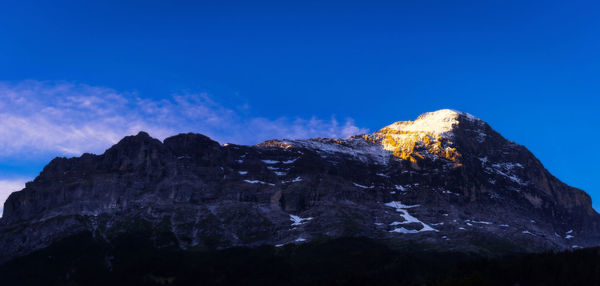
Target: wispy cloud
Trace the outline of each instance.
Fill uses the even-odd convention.
[[[118,91],[110,88],[62,82],[21,81],[16,83],[0,82],[0,163],[17,158],[26,158],[30,160],[52,156],[64,155],[68,156],[79,155],[85,152],[100,153],[123,137],[143,130],[160,139],[184,132],[195,132],[202,133],[222,143],[254,144],[272,138],[305,138],[322,136],[333,137],[344,137],[368,131],[355,126],[351,118],[340,123],[333,117],[327,119],[311,118],[283,117],[272,119],[260,117],[246,117],[245,113],[218,103],[205,93],[183,93],[170,95],[163,99],[149,99],[135,93]],[[0,215],[5,200],[10,193],[23,188],[25,182],[33,178],[7,178],[4,174],[0,174]],[[9,172],[13,175],[19,176],[18,172]],[[25,177],[32,174],[20,174]]]
[[[327,119],[313,118],[282,117],[274,119],[259,117],[247,117],[235,109],[216,103],[207,93],[185,93],[170,95],[163,99],[150,99],[136,93],[120,92],[110,88],[62,82],[23,81],[18,83],[0,82],[0,158],[21,154],[54,153],[68,155],[76,155],[86,152],[99,153],[126,135],[134,134],[143,130],[160,139],[182,132],[200,132],[223,143],[228,142],[243,144],[254,144],[270,138],[305,138],[322,136],[331,137],[344,137],[368,131],[356,126],[351,118],[340,122],[333,117]]]

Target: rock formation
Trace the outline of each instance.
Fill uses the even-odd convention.
[[[101,155],[85,154],[76,158],[56,158],[49,163],[35,180],[26,184],[26,188],[11,195],[5,203],[0,225],[0,262],[42,248],[70,235],[89,230],[98,238],[107,240],[134,229],[139,221],[151,224],[157,233],[169,233],[173,239],[167,242],[156,240],[159,248],[161,243],[177,244],[180,248],[276,245],[347,236],[363,236],[379,240],[398,248],[409,247],[490,253],[569,249],[597,245],[600,237],[600,216],[593,210],[589,194],[558,181],[527,149],[504,138],[483,121],[468,114],[449,110],[442,110],[421,115],[414,121],[396,122],[372,134],[358,135],[343,139],[319,138],[300,140],[270,140],[254,146],[220,144],[201,134],[180,134],[160,141],[143,132],[125,138]]]

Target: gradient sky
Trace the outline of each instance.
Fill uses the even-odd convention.
[[[0,4],[0,196],[0,201],[34,177],[54,156],[75,156],[85,152],[100,153],[123,136],[144,129],[160,139],[178,132],[201,132],[223,142],[253,144],[269,138],[329,136],[338,137],[376,130],[395,121],[415,119],[420,113],[446,108],[468,112],[486,121],[504,136],[529,148],[558,179],[591,193],[596,209],[600,209],[600,185],[594,176],[598,173],[600,64],[600,4],[596,1],[296,1],[33,1],[5,1]]]

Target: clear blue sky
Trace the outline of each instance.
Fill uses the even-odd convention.
[[[159,137],[175,130],[206,133],[218,139],[250,144],[268,137],[303,135],[344,135],[343,126],[373,131],[395,121],[414,119],[418,114],[443,108],[451,108],[471,113],[485,120],[506,137],[529,148],[557,178],[591,193],[597,209],[600,205],[600,184],[596,178],[600,163],[598,117],[600,82],[600,6],[597,1],[359,1],[270,1],[25,1],[0,3],[0,93],[4,93],[0,107],[0,114],[14,126],[0,129],[0,180],[18,180],[35,176],[49,159],[58,155],[73,155],[85,151],[100,152],[118,137],[139,128],[149,129]],[[66,134],[73,130],[82,135],[69,141]],[[210,115],[198,120],[191,110]],[[229,117],[227,123],[219,124],[216,119]],[[154,115],[157,109],[167,115],[162,117]],[[78,147],[67,150],[68,142]],[[96,143],[94,135],[104,138]],[[20,97],[30,104],[26,108]],[[185,107],[189,113],[177,111]],[[98,95],[90,100],[89,93]]]

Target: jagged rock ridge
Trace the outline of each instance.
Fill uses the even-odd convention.
[[[222,145],[201,134],[182,134],[160,141],[143,132],[125,138],[101,155],[85,154],[77,158],[57,158],[50,162],[33,182],[29,182],[24,190],[12,194],[6,202],[0,225],[0,252],[6,253],[5,259],[25,254],[72,234],[88,230],[98,237],[108,240],[136,226],[131,222],[142,220],[155,226],[156,232],[167,232],[174,237],[173,243],[183,248],[202,246],[221,247],[248,245],[297,243],[325,237],[364,236],[384,241],[399,247],[417,244],[425,248],[487,252],[553,250],[598,245],[600,218],[591,206],[591,199],[585,192],[568,186],[552,176],[526,148],[505,139],[483,121],[465,113],[447,110],[423,114],[414,121],[397,122],[371,134],[354,136],[344,139],[319,138],[303,140],[270,140],[254,146]]]

